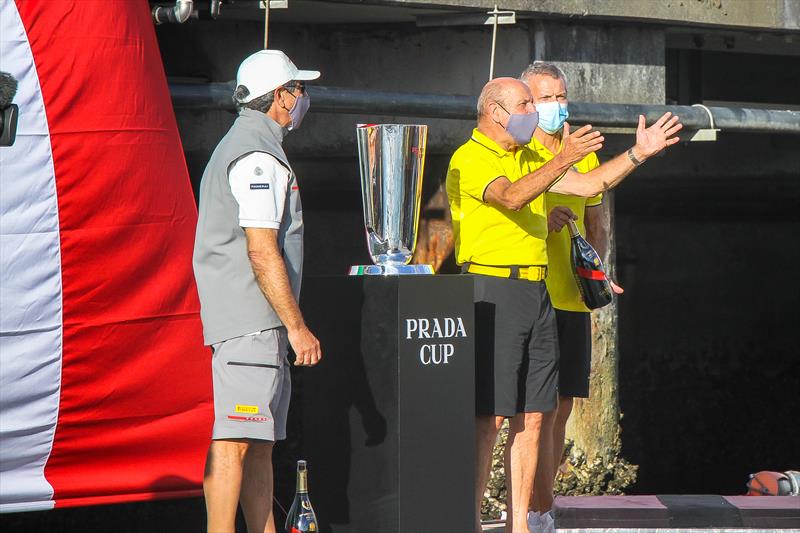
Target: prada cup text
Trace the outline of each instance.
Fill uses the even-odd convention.
[[[462,318],[458,317],[453,318],[448,317],[431,319],[423,318],[406,319],[406,339],[448,339],[462,337],[467,337]],[[454,344],[446,342],[425,343],[420,347],[419,354],[420,361],[424,365],[433,365],[448,364],[455,351]]]

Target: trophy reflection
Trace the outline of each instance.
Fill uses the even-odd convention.
[[[358,125],[356,130],[367,246],[374,265],[357,265],[350,268],[350,275],[434,274],[432,265],[409,265],[416,243],[427,135],[427,125],[386,124]]]

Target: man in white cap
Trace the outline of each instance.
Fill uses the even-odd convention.
[[[319,78],[319,72],[298,70],[282,51],[262,50],[244,59],[238,70],[234,99],[240,114],[213,153],[200,183],[199,215],[193,261],[200,301],[205,344],[211,346],[215,420],[205,469],[204,486],[209,532],[234,532],[237,506],[240,502],[249,532],[275,532],[272,505],[273,482],[272,453],[274,442],[285,438],[291,385],[287,353],[290,344],[295,354],[295,366],[314,366],[322,356],[319,342],[306,325],[298,305],[303,257],[303,220],[298,182],[282,148],[282,139],[288,131],[298,129],[310,104],[303,82]]]

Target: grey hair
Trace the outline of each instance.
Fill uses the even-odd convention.
[[[244,85],[239,85],[234,92],[233,99],[238,111],[245,108],[254,110],[259,112],[266,113],[269,109],[274,101],[275,91],[273,90],[246,103],[240,102],[250,94],[248,90]]]
[[[281,87],[291,92],[302,82],[291,80],[285,84],[265,94],[254,99],[247,103],[240,102],[249,95],[249,91],[246,86],[242,85],[237,86],[232,97],[238,111],[239,110],[246,108],[265,113],[269,110],[274,100],[276,90]]]
[[[562,80],[567,87],[567,79],[563,71],[555,64],[539,60],[536,60],[527,67],[521,74],[519,79],[524,82],[527,82],[532,76],[541,75],[545,75],[553,78]]]

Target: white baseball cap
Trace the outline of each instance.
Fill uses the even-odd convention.
[[[293,80],[313,80],[319,78],[321,72],[308,70],[299,70],[283,51],[277,50],[261,50],[247,57],[239,66],[236,79],[237,92],[240,97],[236,98],[238,103],[247,103]],[[243,86],[248,90],[242,96],[238,90],[238,86]]]

